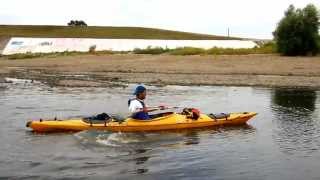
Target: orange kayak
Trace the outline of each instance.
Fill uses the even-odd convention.
[[[209,127],[223,125],[238,125],[245,124],[248,120],[258,114],[254,112],[232,113],[228,114],[212,115],[200,114],[199,118],[195,120],[185,115],[171,112],[172,113],[166,113],[159,117],[149,120],[138,120],[130,118],[121,121],[111,118],[107,120],[92,120],[83,118],[60,120],[35,120],[27,122],[27,127],[31,128],[33,131],[38,132],[46,133],[47,132],[66,132],[71,131],[94,130],[103,130],[117,132],[137,132],[169,130],[181,129]]]

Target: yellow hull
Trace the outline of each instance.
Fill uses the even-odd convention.
[[[71,131],[94,130],[103,130],[119,132],[131,132],[152,131],[171,130],[178,129],[199,128],[215,126],[224,125],[239,125],[244,124],[258,113],[250,112],[248,113],[231,113],[228,118],[217,119],[213,119],[208,116],[209,115],[201,114],[198,120],[189,119],[184,115],[174,113],[167,116],[163,117],[156,118],[149,121],[145,121],[137,120],[129,118],[122,123],[111,121],[105,123],[93,124],[86,122],[81,119],[57,120],[33,121],[29,121],[26,125],[36,132],[64,132]]]

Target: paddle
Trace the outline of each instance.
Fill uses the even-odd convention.
[[[175,106],[169,107],[171,106],[165,106],[161,105],[163,106],[157,106],[147,107],[150,109],[162,109],[160,108],[169,109],[175,109],[182,108],[184,107]]]

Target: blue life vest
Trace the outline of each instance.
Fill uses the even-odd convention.
[[[134,113],[131,117],[131,118],[136,119],[142,120],[146,120],[150,119],[150,118],[147,112],[141,111],[140,112]],[[145,104],[144,102],[137,99],[129,99],[128,101],[128,105],[129,107],[132,100],[137,100],[141,103],[143,108],[145,108]]]

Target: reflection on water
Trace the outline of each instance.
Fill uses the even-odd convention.
[[[249,125],[242,125],[244,126],[226,127],[221,128],[217,127],[186,130],[168,131],[149,133],[115,133],[91,131],[85,131],[74,134],[74,135],[84,149],[89,149],[94,152],[99,152],[103,153],[105,157],[117,159],[128,164],[131,164],[133,169],[129,171],[138,174],[143,174],[149,172],[150,167],[148,161],[153,161],[162,157],[168,151],[179,151],[182,149],[196,149],[189,152],[186,151],[187,154],[191,153],[189,158],[193,160],[195,164],[197,162],[197,158],[192,155],[194,152],[201,151],[205,151],[210,149],[194,148],[197,145],[201,145],[201,141],[210,137],[214,137],[216,136],[222,138],[218,141],[214,140],[218,148],[220,149],[220,143],[224,144],[223,139],[234,136],[234,137],[241,136],[244,141],[247,134],[249,138],[251,134],[255,133],[255,129]],[[173,163],[183,163],[182,159],[176,162],[174,157],[170,157],[169,161],[173,161]],[[202,146],[207,144],[209,142],[203,142]],[[228,151],[228,149],[224,149],[224,151]]]
[[[93,150],[97,152],[103,152],[105,157],[111,157],[120,159],[121,161],[129,164],[134,163],[132,172],[138,174],[142,174],[147,173],[149,169],[146,163],[151,159],[158,156],[159,149],[167,149],[168,147],[175,148],[181,148],[181,146],[186,145],[198,144],[199,142],[198,132],[196,131],[170,132],[148,133],[114,133],[91,131],[84,131],[75,134],[75,136],[79,141],[81,145],[85,147],[85,149],[89,149]]]
[[[282,151],[290,154],[299,152],[299,153],[303,152],[303,155],[307,155],[315,151],[318,151],[320,144],[315,138],[319,133],[317,122],[314,114],[313,113],[315,110],[316,96],[317,98],[316,92],[311,90],[274,90],[273,98],[272,99],[273,106],[272,108],[276,118],[275,122],[278,127],[275,131],[274,138],[278,143]]]
[[[289,89],[288,90],[284,89],[276,89],[278,90],[274,90],[273,98],[272,99],[274,104],[275,104],[282,107],[290,109],[297,109],[301,108],[311,112],[315,110],[316,94],[316,92],[311,90],[307,90]]]
[[[185,142],[185,145],[195,145],[200,143],[200,139],[196,131],[190,131],[185,134],[185,135],[187,138]]]

